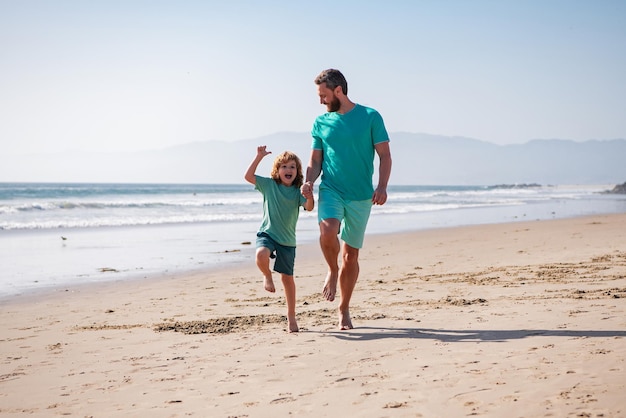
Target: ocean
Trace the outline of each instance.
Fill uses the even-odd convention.
[[[261,195],[249,184],[71,184],[45,183],[0,183],[0,298],[8,298],[30,292],[84,283],[156,277],[177,273],[246,263],[253,265],[255,233],[261,219]],[[614,185],[585,186],[545,186],[523,187],[512,185],[486,186],[389,186],[387,204],[373,207],[367,235],[466,225],[564,218],[588,215],[626,212],[626,196],[601,193]],[[297,230],[298,243],[317,242],[318,231],[315,211],[309,213],[302,211]]]

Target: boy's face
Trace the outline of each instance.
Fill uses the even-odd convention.
[[[295,160],[290,160],[286,162],[279,165],[278,174],[282,184],[289,186],[292,184],[296,177],[297,173],[297,166]]]

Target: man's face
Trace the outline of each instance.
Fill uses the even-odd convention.
[[[340,102],[333,91],[325,85],[327,84],[322,82],[317,88],[320,99],[320,103],[327,106],[327,112],[337,112],[340,107]]]

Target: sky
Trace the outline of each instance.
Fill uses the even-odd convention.
[[[317,96],[313,79],[324,68],[339,68],[348,79],[350,99],[376,109],[383,115],[388,132],[409,132],[468,137],[498,144],[524,143],[534,139],[555,138],[577,140],[626,138],[626,1],[598,0],[445,0],[333,1],[51,0],[0,0],[0,146],[4,155],[77,151],[117,152],[159,149],[197,141],[250,139],[279,132],[309,132],[315,117],[325,111]]]

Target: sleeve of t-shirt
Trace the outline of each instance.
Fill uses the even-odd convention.
[[[272,180],[271,179],[264,177],[256,175],[255,176],[255,189],[261,192],[262,194],[266,190],[268,182],[268,180]]]
[[[312,144],[311,148],[315,150],[315,149],[319,150],[323,149],[322,140],[319,135],[317,125],[317,121],[315,121],[311,132],[312,138]]]
[[[389,137],[384,124],[382,117],[377,111],[372,114],[372,134],[373,144],[376,144],[389,141]]]

